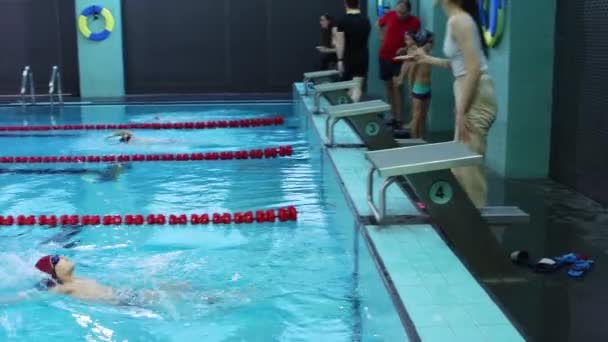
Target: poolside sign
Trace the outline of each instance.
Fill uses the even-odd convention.
[[[439,205],[444,205],[450,202],[453,197],[453,188],[449,182],[443,181],[437,181],[431,186],[429,196],[432,202]]]
[[[380,127],[378,123],[372,121],[367,124],[365,128],[366,135],[372,137],[378,135],[380,131]]]
[[[346,96],[343,95],[338,98],[338,104],[340,105],[344,105],[349,103],[350,102],[350,98]]]

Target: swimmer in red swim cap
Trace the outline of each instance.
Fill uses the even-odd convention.
[[[48,290],[58,293],[70,295],[76,298],[85,300],[114,302],[117,299],[112,288],[101,285],[93,280],[84,278],[76,277],[73,274],[75,266],[68,258],[57,255],[48,255],[39,259],[35,266],[39,270],[51,276],[47,283]]]
[[[160,299],[160,293],[152,290],[143,290],[137,291],[129,289],[114,289],[108,286],[102,285],[91,279],[76,277],[73,275],[75,266],[69,259],[63,256],[55,255],[48,255],[39,259],[35,265],[38,270],[47,274],[51,277],[44,284],[48,290],[57,293],[68,295],[83,300],[101,302],[118,305],[125,305],[144,306],[152,304],[156,302]],[[170,286],[164,286],[175,290],[183,290],[189,287],[187,283]]]

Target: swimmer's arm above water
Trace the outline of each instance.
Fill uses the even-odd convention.
[[[128,131],[124,130],[120,130],[122,131],[118,131],[109,136],[108,136],[104,139],[107,140],[111,139],[115,137],[132,136],[132,133]]]

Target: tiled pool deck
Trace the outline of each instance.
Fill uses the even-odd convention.
[[[427,342],[474,341],[509,342],[524,341],[521,335],[432,227],[428,225],[397,225],[395,226],[364,226],[370,237],[421,340]],[[365,148],[327,148],[329,155],[359,216],[372,215],[366,200],[366,182],[369,165],[364,157]],[[297,115],[306,115],[320,136],[324,140],[325,136],[326,114],[312,115],[313,96],[304,97],[302,84],[294,84],[294,98]],[[418,214],[417,210],[398,187],[391,187],[387,194],[387,210],[389,214]],[[341,122],[335,126],[335,141],[340,144],[361,144],[360,140],[349,126]],[[322,99],[322,108],[329,104]],[[382,181],[377,177],[378,184]]]

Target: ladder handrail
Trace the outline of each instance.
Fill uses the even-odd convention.
[[[30,66],[26,66],[23,71],[22,74],[22,78],[20,94],[23,96],[25,95],[27,84],[27,79],[30,72]]]
[[[24,69],[22,73],[22,79],[20,92],[22,105],[25,106],[25,97],[29,82],[29,88],[31,100],[32,104],[35,104],[36,100],[35,99],[35,89],[34,85],[33,72],[28,64]]]
[[[63,99],[62,86],[61,73],[58,66],[54,65],[52,68],[51,77],[49,83],[49,96],[51,105],[54,105],[54,100],[53,95],[55,91],[55,88],[57,88],[57,93],[58,99],[60,104],[63,105]]]

